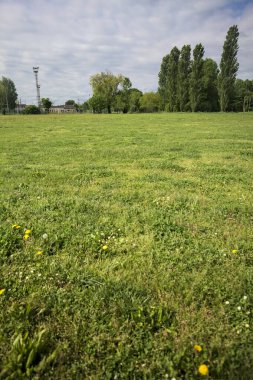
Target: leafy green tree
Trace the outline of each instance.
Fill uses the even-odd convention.
[[[107,103],[104,97],[97,95],[93,95],[88,101],[89,109],[91,109],[93,113],[102,113],[107,107]]]
[[[94,97],[99,97],[101,100],[103,97],[105,104],[106,102],[106,106],[108,113],[111,113],[111,109],[116,96],[118,92],[118,89],[119,85],[123,83],[124,78],[121,74],[116,76],[109,72],[101,72],[90,77],[90,84],[92,88]]]
[[[79,104],[77,104],[74,100],[70,99],[66,101],[65,104],[66,105],[71,105],[75,107],[76,111],[80,111],[81,108]]]
[[[76,104],[74,100],[70,99],[66,101],[65,104],[66,105],[75,105]]]
[[[24,114],[40,114],[40,110],[39,107],[38,107],[34,105],[27,105],[23,111],[21,112]]]
[[[253,106],[253,81],[249,80],[246,80],[236,79],[235,84],[235,95],[233,105],[233,110],[237,112],[247,112],[251,110]]]
[[[122,91],[119,91],[115,97],[114,99],[113,106],[114,111],[118,113],[122,113],[120,112],[127,113],[123,111],[127,108],[126,107],[122,93]]]
[[[130,93],[132,85],[132,84],[129,78],[125,77],[123,77],[121,85],[122,88],[119,90],[118,91],[116,95],[113,103],[113,107],[116,112],[121,112],[126,113],[129,111],[130,101]]]
[[[165,56],[164,56],[162,60],[160,71],[158,75],[158,91],[160,95],[161,99],[161,109],[164,110],[165,108],[165,106],[168,100],[168,87],[169,67],[169,62],[170,56],[169,54]]]
[[[187,106],[189,102],[189,76],[191,68],[191,46],[189,45],[184,45],[181,50],[179,59],[178,64],[178,76],[177,89],[177,93],[179,108],[180,111],[186,111],[190,108]]]
[[[167,90],[167,97],[168,103],[167,108],[170,112],[177,111],[178,111],[177,93],[178,75],[178,63],[180,54],[180,50],[175,46],[171,51],[169,55],[168,65],[168,69]]]
[[[139,112],[140,110],[140,100],[143,94],[141,91],[135,88],[131,88],[133,89],[130,89],[129,104],[129,111],[133,113],[135,112]]]
[[[132,86],[132,84],[129,78],[125,77],[123,80],[122,84],[122,88],[121,95],[122,101],[124,105],[123,109],[123,113],[127,113],[129,110],[130,95],[130,91]]]
[[[86,112],[90,110],[90,106],[89,101],[85,101],[81,106],[81,112]]]
[[[144,93],[142,97],[140,99],[140,110],[143,112],[158,112],[160,103],[161,101],[159,93],[151,92],[146,92],[148,93]]]
[[[190,101],[191,109],[194,113],[195,112],[200,110],[200,106],[204,96],[204,86],[203,82],[204,70],[203,71],[204,62],[203,58],[204,54],[204,48],[202,44],[201,43],[196,45],[193,51],[193,59],[191,67],[190,84]]]
[[[223,48],[220,65],[220,72],[218,78],[218,90],[219,94],[220,108],[222,112],[226,112],[232,110],[232,104],[234,99],[235,91],[235,82],[237,73],[239,66],[237,59],[237,55],[239,47],[238,41],[239,35],[238,25],[234,25],[229,28],[227,33]]]
[[[15,109],[18,96],[16,90],[15,84],[14,83],[11,79],[4,77],[3,76],[1,81],[0,79],[0,106],[3,113],[6,109],[8,112]]]
[[[218,69],[217,63],[213,60],[209,58],[208,58],[204,60],[203,67],[203,97],[202,101],[200,105],[200,110],[206,112],[215,112],[219,111],[219,103],[217,85],[217,79],[219,70]]]
[[[46,113],[48,113],[50,108],[51,108],[52,104],[53,104],[51,100],[48,98],[42,98],[41,101],[42,105],[45,110]]]

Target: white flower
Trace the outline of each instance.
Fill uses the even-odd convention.
[[[247,297],[246,294],[243,298],[243,300],[247,300]]]
[[[237,309],[239,311],[241,311],[241,306],[238,306]]]
[[[230,302],[229,301],[225,301],[225,304],[228,305],[229,305]]]
[[[42,235],[43,239],[47,239],[48,237],[49,236],[45,233]]]
[[[245,324],[245,327],[248,328],[249,328],[249,324]]]

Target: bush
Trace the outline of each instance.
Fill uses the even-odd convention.
[[[24,114],[40,114],[40,110],[37,106],[33,105],[29,105],[27,106],[26,106],[24,110],[21,112]]]

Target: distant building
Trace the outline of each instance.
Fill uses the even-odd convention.
[[[73,105],[68,105],[64,104],[66,105],[52,106],[49,110],[49,112],[52,113],[75,113],[77,112],[75,106]]]

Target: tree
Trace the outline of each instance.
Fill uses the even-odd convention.
[[[181,50],[179,59],[178,64],[178,72],[177,91],[177,95],[179,107],[180,112],[181,111],[187,111],[189,107],[189,105],[187,108],[187,106],[189,102],[189,76],[191,68],[190,66],[191,46],[189,45],[184,45]]]
[[[196,112],[196,111],[200,110],[200,105],[204,95],[203,80],[204,73],[203,69],[204,59],[203,61],[204,52],[204,48],[202,44],[201,43],[196,45],[193,51],[193,59],[191,67],[190,84],[190,103],[192,112]]]
[[[121,99],[123,104],[123,113],[127,113],[129,110],[130,92],[132,85],[132,84],[129,78],[125,77],[123,80],[122,85],[121,95]]]
[[[30,105],[26,106],[24,110],[21,112],[24,114],[40,114],[40,110],[39,107],[38,107],[34,105]]]
[[[10,79],[2,76],[2,80],[0,82],[0,105],[2,112],[5,112],[5,108],[8,112],[15,109],[18,96],[16,90],[16,88],[14,82]]]
[[[101,113],[106,109],[107,105],[106,101],[105,101],[104,97],[102,97],[98,95],[93,95],[88,101],[89,108],[91,109],[93,113]]]
[[[92,88],[93,91],[93,95],[100,98],[101,99],[103,98],[106,104],[106,106],[108,113],[112,113],[111,112],[112,105],[116,95],[117,95],[119,85],[122,83],[124,79],[122,75],[118,75],[116,76],[109,72],[101,72],[90,77],[90,84]]]
[[[80,111],[80,107],[81,108],[79,104],[77,104],[74,100],[70,99],[66,101],[65,104],[66,105],[71,105],[75,107],[76,111]]]
[[[130,112],[139,112],[140,108],[140,100],[143,94],[141,91],[135,88],[132,88],[131,90],[130,88],[129,106],[129,107]]]
[[[180,54],[180,50],[175,46],[171,51],[169,56],[168,65],[168,76],[167,83],[168,105],[168,109],[170,112],[177,111],[178,109],[177,96],[177,92],[178,70],[178,63]]]
[[[144,93],[140,100],[140,110],[143,112],[158,112],[161,99],[160,100],[160,96],[158,93],[150,92],[146,92],[148,93]]]
[[[52,101],[48,98],[42,98],[41,101],[42,105],[45,110],[46,113],[48,113],[50,108],[51,108],[52,104]]]
[[[235,82],[237,73],[239,66],[237,59],[237,55],[239,47],[238,41],[239,33],[237,25],[232,25],[229,29],[227,33],[223,48],[220,65],[220,72],[218,78],[218,87],[220,106],[221,111],[224,112],[230,111],[232,108],[233,99],[235,94]]]
[[[164,110],[165,108],[165,106],[168,100],[168,87],[169,67],[169,62],[170,56],[169,54],[165,56],[164,56],[162,60],[160,71],[158,75],[158,91],[160,95],[161,99],[161,109]]]
[[[209,58],[208,58],[204,60],[203,67],[203,97],[202,101],[200,105],[200,110],[206,112],[215,112],[219,111],[219,105],[217,85],[217,79],[219,70],[218,69],[217,63],[213,60]]]
[[[113,107],[116,112],[121,112],[126,113],[129,111],[130,93],[132,85],[132,84],[129,78],[125,77],[123,77],[121,85],[123,87],[119,90],[118,91],[114,99],[113,103]]]
[[[236,79],[235,84],[235,95],[233,105],[233,110],[237,112],[246,112],[250,111],[253,104],[253,81],[249,80],[246,80]]]

